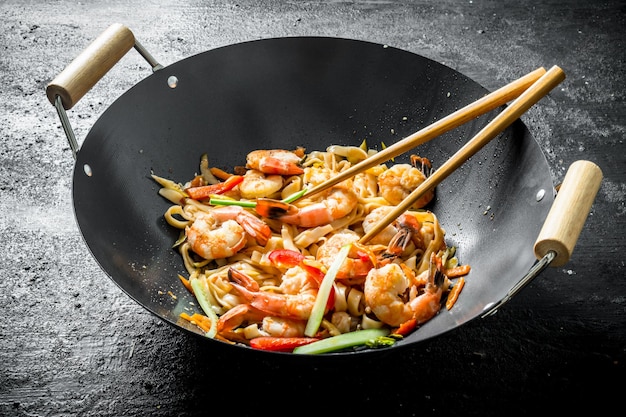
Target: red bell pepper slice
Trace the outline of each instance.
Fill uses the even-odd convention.
[[[290,352],[297,347],[305,345],[313,342],[319,340],[318,338],[302,337],[282,337],[260,336],[250,340],[250,346],[256,349],[271,351]]]
[[[285,249],[275,249],[270,252],[268,256],[273,265],[282,268],[288,268],[296,266],[300,264],[305,258],[301,253],[293,250]]]
[[[207,199],[216,194],[222,194],[226,192],[231,190],[243,181],[244,177],[239,175],[234,175],[230,177],[225,181],[215,184],[208,185],[188,188],[184,190],[192,199],[197,200],[202,200]]]

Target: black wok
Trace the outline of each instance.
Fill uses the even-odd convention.
[[[203,333],[178,316],[196,303],[176,277],[185,271],[180,255],[171,247],[179,234],[164,221],[163,214],[170,204],[157,194],[159,187],[150,177],[151,172],[184,183],[198,171],[199,156],[206,151],[212,164],[227,170],[244,163],[247,152],[256,149],[305,147],[308,151],[325,149],[329,144],[358,145],[365,139],[370,147],[389,145],[487,94],[487,90],[467,77],[439,63],[407,51],[363,41],[320,37],[298,37],[258,40],[210,50],[162,68],[139,45],[138,49],[157,70],[118,98],[93,125],[77,154],[73,178],[73,198],[76,218],[86,244],[104,271],[119,287],[143,307],[175,327],[199,336]],[[532,248],[556,196],[547,161],[526,126],[518,119],[439,185],[431,208],[445,229],[447,244],[457,246],[460,261],[473,267],[460,298],[452,310],[444,311],[390,349],[410,345],[445,333],[483,315],[509,295],[538,260]],[[502,106],[422,145],[414,151],[430,158],[436,169],[502,110]],[[126,34],[121,52],[106,50],[104,67],[95,66],[92,84],[134,44],[134,36]],[[49,99],[54,102],[58,93],[64,108],[69,110],[89,86],[73,97],[54,91],[54,81],[48,88]],[[208,338],[208,343],[223,343]]]

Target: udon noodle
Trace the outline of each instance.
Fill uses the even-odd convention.
[[[200,327],[208,336],[232,343],[241,343],[258,348],[289,351],[300,344],[367,329],[387,329],[386,334],[402,337],[432,318],[445,306],[451,308],[463,285],[469,266],[459,264],[454,247],[447,246],[443,229],[434,213],[425,208],[434,195],[433,189],[412,208],[367,242],[358,243],[362,236],[383,216],[425,180],[431,169],[429,159],[412,156],[411,163],[391,163],[377,165],[316,195],[298,199],[294,197],[368,157],[375,151],[361,147],[330,146],[326,151],[305,151],[262,150],[249,153],[245,166],[235,167],[229,173],[209,166],[205,155],[201,160],[199,174],[184,184],[153,175],[162,187],[159,193],[174,204],[164,214],[167,223],[182,232],[174,245],[181,254],[188,277],[178,276],[198,300],[204,314],[184,314],[180,316]],[[323,280],[337,262],[320,324],[312,332],[307,329]],[[337,260],[342,247],[344,259]]]

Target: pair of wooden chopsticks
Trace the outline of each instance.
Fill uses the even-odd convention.
[[[357,164],[333,178],[307,191],[302,197],[313,195],[322,191],[361,172],[403,153],[514,99],[512,103],[507,107],[431,175],[404,200],[393,209],[360,239],[359,243],[366,243],[412,206],[419,198],[442,181],[492,139],[504,130],[557,85],[565,79],[565,74],[558,66],[554,66],[548,71],[540,68],[464,107],[444,118],[409,136]]]

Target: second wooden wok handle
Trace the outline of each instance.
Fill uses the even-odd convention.
[[[132,32],[125,25],[115,23],[111,25],[103,32],[52,81],[46,88],[46,93],[50,102],[54,104],[56,96],[60,96],[65,110],[69,110],[135,45],[135,38]]]
[[[590,211],[593,202],[600,187],[603,175],[601,169],[591,161],[580,160],[571,164],[535,243],[534,248],[535,255],[539,260],[552,250],[556,255],[550,266],[561,266],[567,263],[570,258],[583,226]]]

